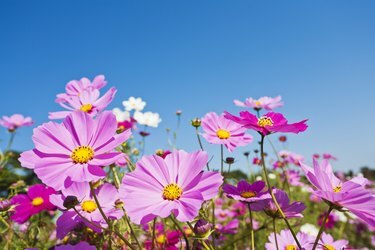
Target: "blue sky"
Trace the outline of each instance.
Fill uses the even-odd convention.
[[[374,124],[375,90],[375,1],[93,1],[86,1],[6,1],[0,2],[0,48],[1,68],[0,115],[22,113],[33,117],[37,125],[47,121],[47,112],[61,109],[54,102],[55,94],[63,92],[66,81],[86,76],[91,78],[98,74],[105,74],[110,85],[119,89],[116,98],[109,108],[120,106],[122,101],[130,96],[139,96],[147,101],[146,110],[159,112],[163,120],[159,129],[153,129],[146,145],[150,154],[154,149],[166,146],[165,128],[175,126],[175,111],[180,108],[183,112],[178,147],[191,151],[199,148],[192,128],[189,124],[190,118],[203,116],[206,112],[239,111],[232,103],[232,99],[239,98],[282,95],[286,105],[277,111],[284,113],[291,122],[309,118],[309,130],[297,136],[289,136],[289,149],[304,154],[308,160],[313,153],[329,152],[340,158],[333,166],[338,170],[356,169],[364,165],[375,166],[375,135],[372,129]],[[19,131],[15,143],[15,148],[21,150],[32,148],[32,128],[25,128]],[[245,167],[241,154],[252,147],[238,149],[234,155],[239,159],[235,167]],[[219,147],[204,144],[211,154],[219,153]],[[8,137],[7,131],[1,129],[2,149]]]

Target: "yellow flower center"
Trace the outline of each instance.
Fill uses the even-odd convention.
[[[72,159],[74,163],[78,163],[83,164],[93,159],[94,154],[94,150],[89,146],[79,146],[72,151],[71,158]]]
[[[255,104],[257,106],[261,106],[261,102],[260,101],[256,101]]]
[[[165,235],[161,234],[163,235],[159,235],[156,239],[157,243],[162,244],[164,244],[166,242],[166,238]]]
[[[288,245],[285,247],[285,250],[297,250],[297,246],[295,245],[290,245],[292,244]]]
[[[251,198],[256,196],[256,193],[252,191],[244,191],[246,192],[242,192],[240,195],[241,197],[246,198]]]
[[[32,205],[34,206],[38,206],[42,205],[44,201],[43,198],[39,197],[37,197],[32,200]]]
[[[80,108],[80,110],[87,113],[91,112],[93,108],[92,104],[83,104]]]
[[[324,248],[327,250],[335,250],[335,248],[331,245],[326,245],[328,244],[324,245]]]
[[[263,117],[258,118],[258,120],[257,124],[261,127],[269,126],[273,126],[273,122],[271,118],[266,116],[261,116]]]
[[[163,192],[163,197],[165,200],[169,200],[172,201],[180,198],[182,194],[182,189],[176,184],[169,184],[165,186]]]
[[[218,138],[223,139],[227,139],[231,136],[229,131],[222,129],[218,129],[216,133]]]
[[[81,207],[83,211],[90,213],[94,212],[97,208],[97,207],[96,203],[92,200],[87,200],[83,202],[82,201]]]
[[[337,187],[333,187],[333,191],[336,193],[340,192],[342,187],[340,186],[335,186]]]

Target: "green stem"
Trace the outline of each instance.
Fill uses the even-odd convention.
[[[174,215],[171,215],[170,217],[172,221],[178,229],[182,234],[186,244],[185,248],[188,249],[190,249],[189,245],[189,241],[185,233],[181,227],[176,220],[175,221]]]
[[[198,141],[200,147],[203,152],[204,150],[203,145],[200,138],[198,127],[196,127],[196,134]],[[208,161],[206,165],[208,171],[210,171],[209,165]]]
[[[250,219],[251,237],[251,250],[254,250],[255,248],[254,243],[255,245],[254,238],[254,234],[253,223],[252,212],[250,203],[248,203],[248,206]]]
[[[324,230],[326,222],[329,216],[329,215],[333,209],[333,206],[330,206],[324,219],[322,222],[322,224],[319,231],[314,244],[312,250],[315,250],[317,246],[321,236]]]
[[[112,171],[114,179],[114,183],[117,189],[120,187],[120,181],[116,170],[114,165],[111,165],[110,168],[111,172]]]
[[[267,167],[266,169],[264,154],[264,139],[265,137],[262,133],[261,138],[261,142],[260,147],[261,145],[261,150],[260,155],[261,153],[261,158],[262,166],[265,177],[268,190],[276,207],[277,207],[279,213],[285,222],[291,233],[299,248],[302,249],[301,245],[298,240],[295,233],[292,228],[286,217],[279,204],[273,192],[269,181]]]
[[[152,230],[152,239],[151,250],[155,249],[155,232],[156,220],[156,216],[153,221]]]
[[[110,225],[110,221],[109,220],[106,216],[100,205],[100,204],[96,195],[95,192],[92,182],[90,182],[91,195],[92,195],[94,199],[96,204],[97,204],[97,208],[98,208],[100,213],[104,219],[107,224]],[[123,240],[128,247],[133,250],[134,250],[134,248],[128,241],[124,236],[115,229],[114,231],[117,236],[122,240]]]
[[[224,165],[224,159],[223,148],[223,144],[220,145],[221,151],[221,173],[224,173],[224,169],[223,171]]]
[[[139,248],[139,249],[143,249],[142,248],[138,240],[131,224],[124,208],[122,206],[122,209],[124,213],[124,217],[128,226],[129,226],[131,233],[135,240]]]
[[[215,219],[215,202],[216,201],[212,200],[212,228],[215,230],[216,230]],[[214,249],[216,248],[215,245],[215,231],[212,234],[212,244]]]
[[[274,236],[276,247],[277,250],[279,250],[277,238],[277,234],[276,227],[275,218],[273,218],[273,226]]]

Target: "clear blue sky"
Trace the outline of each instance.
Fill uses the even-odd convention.
[[[346,170],[364,165],[375,166],[375,134],[373,129],[375,122],[375,1],[173,1],[9,1],[0,2],[0,48],[1,68],[0,115],[19,113],[32,116],[38,125],[47,121],[48,112],[60,109],[54,102],[55,95],[63,91],[67,81],[85,76],[92,77],[98,74],[105,74],[110,85],[119,89],[116,98],[110,107],[120,106],[122,101],[130,96],[139,96],[147,101],[147,110],[159,112],[163,119],[159,129],[154,129],[147,142],[149,152],[166,145],[165,128],[175,126],[174,112],[180,108],[183,112],[178,146],[189,151],[199,148],[188,121],[195,116],[201,116],[210,111],[221,112],[225,109],[237,113],[240,109],[232,106],[232,99],[239,98],[282,95],[286,106],[278,110],[286,115],[291,122],[307,118],[310,127],[306,132],[297,136],[290,136],[289,149],[309,156],[314,153],[330,152],[338,157],[339,161],[334,164],[335,169]],[[20,150],[32,148],[32,128],[26,128],[19,131],[14,146]],[[206,145],[210,153],[219,152],[219,147]],[[8,135],[5,130],[0,130],[0,138],[7,141]],[[246,148],[239,148],[234,155],[238,158]],[[242,159],[237,164],[237,168],[245,165]]]

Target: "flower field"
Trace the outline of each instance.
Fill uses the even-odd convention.
[[[31,118],[18,114],[1,117],[0,125],[9,132],[8,145],[2,149],[0,165],[0,249],[150,249],[154,250],[191,249],[231,249],[304,250],[375,249],[375,204],[374,171],[363,169],[362,173],[333,172],[336,157],[328,153],[303,156],[287,149],[288,134],[309,133],[309,119],[294,121],[276,111],[285,104],[280,96],[274,97],[248,98],[227,103],[239,107],[240,113],[223,112],[219,114],[209,111],[202,117],[181,120],[182,111],[176,111],[177,127],[182,122],[191,122],[191,136],[196,138],[196,151],[186,151],[172,140],[169,148],[153,149],[154,153],[148,155],[144,147],[153,137],[149,129],[158,129],[161,119],[158,113],[147,111],[145,101],[140,98],[130,97],[122,103],[123,107],[111,110],[107,107],[116,97],[116,88],[109,85],[102,74],[93,79],[83,78],[66,83],[64,93],[57,94],[55,101],[61,106],[61,110],[52,110],[44,124],[35,124]],[[14,139],[25,126],[34,126],[32,139],[35,148],[22,152],[14,150]],[[230,156],[237,150],[242,150],[245,166],[232,170],[238,159]],[[220,154],[210,155],[204,148],[212,143]],[[220,160],[218,164],[210,160],[214,157]]]

